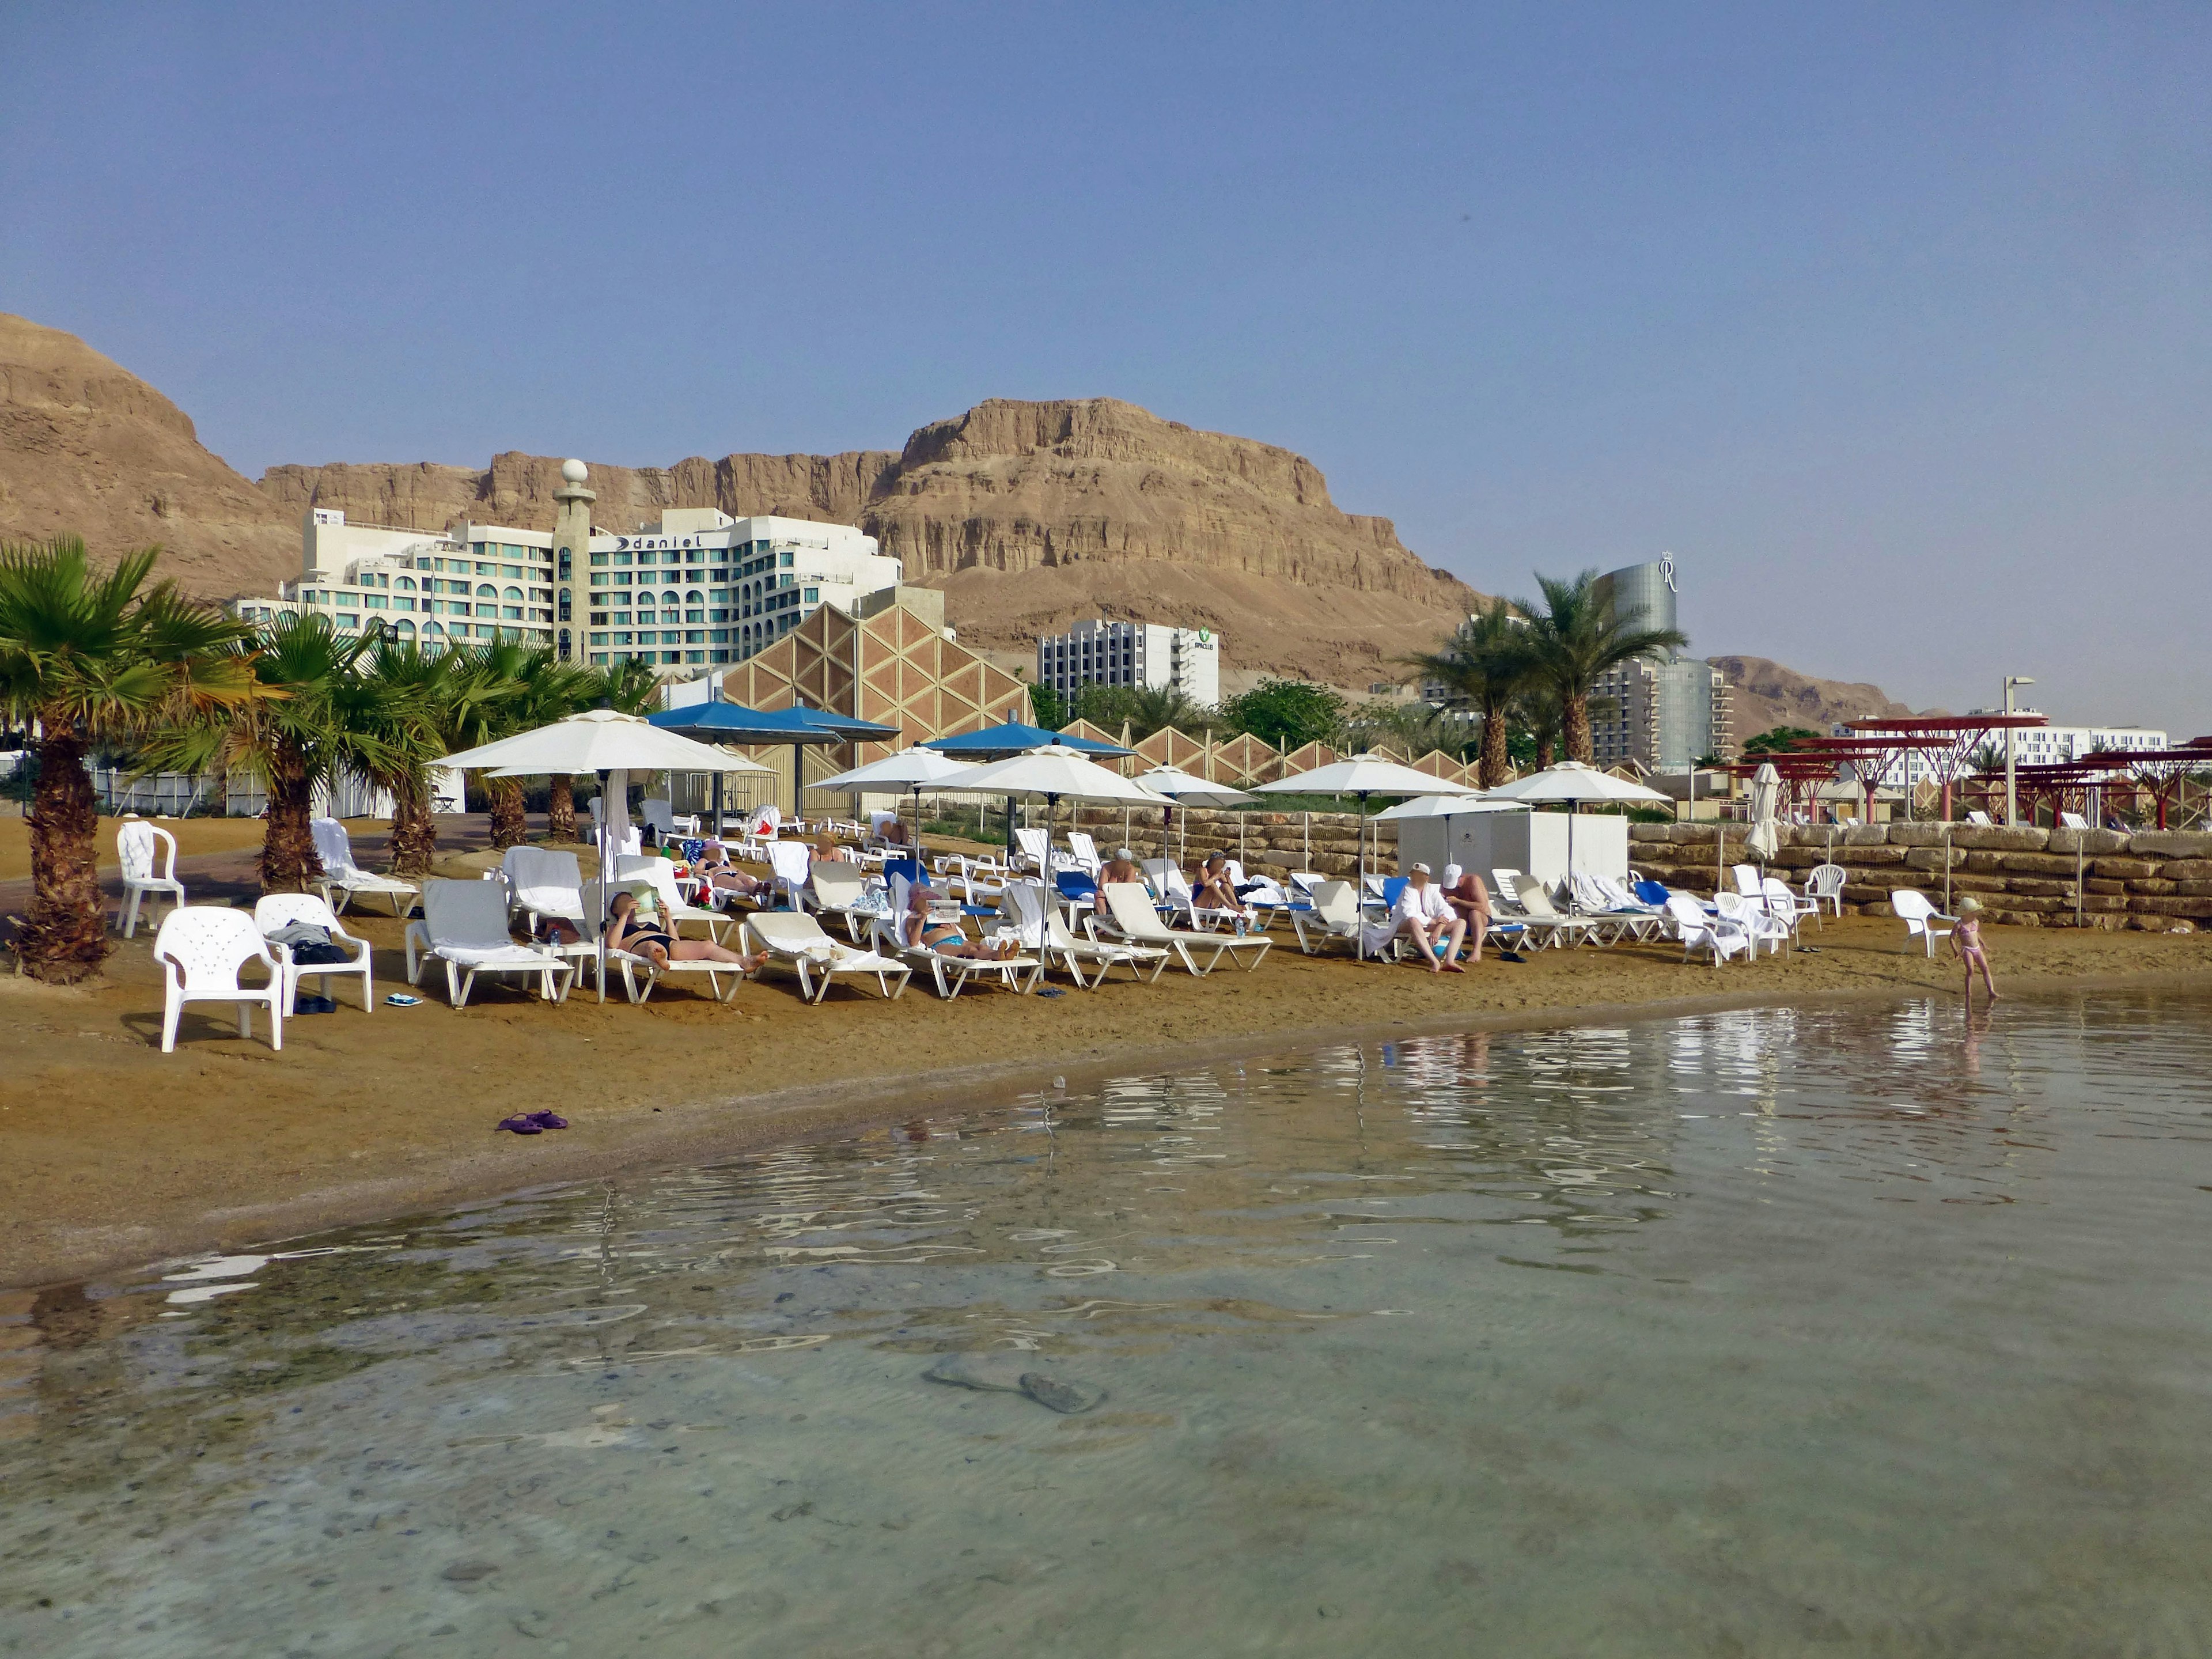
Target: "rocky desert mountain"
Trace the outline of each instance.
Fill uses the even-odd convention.
[[[1273,445],[1190,428],[1119,400],[993,401],[915,431],[902,451],[688,459],[664,470],[591,464],[600,523],[630,530],[669,506],[713,506],[736,515],[767,512],[857,523],[904,561],[910,579],[946,590],[948,614],[966,643],[1027,656],[1036,635],[1092,615],[1174,620],[1220,632],[1237,670],[1305,675],[1355,687],[1391,674],[1384,657],[1447,632],[1480,596],[1405,548],[1389,520],[1341,513],[1313,463]],[[312,505],[343,508],[351,519],[438,528],[459,516],[544,529],[551,526],[559,459],[503,453],[483,473],[437,465],[272,468],[260,487],[295,514]]]
[[[76,533],[98,554],[159,543],[169,550],[164,571],[196,592],[225,596],[297,574],[300,555],[299,518],[200,444],[191,419],[160,392],[71,335],[0,313],[0,539],[37,538]]]
[[[1891,698],[1878,685],[1810,678],[1761,657],[1731,655],[1710,658],[1733,687],[1735,732],[1738,742],[1778,726],[1801,726],[1825,733],[1832,721],[1946,712],[1939,709],[1916,711]]]
[[[602,526],[632,530],[667,507],[716,507],[732,514],[772,514],[858,524],[905,561],[910,579],[945,590],[948,616],[965,641],[1012,664],[1030,661],[1036,636],[1096,614],[1213,627],[1224,640],[1231,688],[1267,673],[1305,677],[1352,689],[1400,677],[1389,658],[1435,641],[1481,596],[1406,548],[1389,520],[1342,513],[1313,463],[1280,447],[1190,428],[1115,398],[1042,401],[993,400],[915,431],[902,450],[690,459],[661,469],[590,462]],[[311,505],[338,508],[357,521],[442,530],[458,520],[550,529],[560,459],[503,452],[483,470],[432,463],[278,465],[252,483],[200,444],[191,420],[168,398],[71,335],[0,314],[0,539],[81,533],[97,553],[158,542],[169,550],[166,568],[190,590],[212,598],[269,591],[297,571],[300,518]],[[1773,726],[1906,711],[1874,686],[1811,679],[1759,657],[1716,658],[1736,686],[1739,738]]]

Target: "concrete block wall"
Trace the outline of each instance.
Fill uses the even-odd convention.
[[[1771,868],[1796,887],[1813,867],[1831,860],[1847,871],[1842,901],[1846,914],[1891,915],[1888,894],[1899,887],[1917,889],[1940,905],[1948,868],[1952,899],[1973,892],[1996,921],[2029,926],[2075,926],[2077,907],[2082,926],[2165,931],[2203,926],[2212,920],[2212,833],[1989,828],[1916,823],[1843,828],[1786,828]],[[1711,894],[1717,865],[1751,861],[1741,843],[1747,825],[1634,824],[1630,827],[1632,862],[1641,874],[1690,892]],[[1716,828],[1727,838],[1717,856]]]

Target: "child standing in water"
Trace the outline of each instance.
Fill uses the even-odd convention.
[[[1966,996],[1971,1008],[1974,972],[1978,966],[1990,1003],[1999,999],[1994,985],[1987,949],[1980,935],[1982,904],[1978,898],[1969,895],[1960,902],[1959,919],[1951,937],[1953,949],[1964,965]]]

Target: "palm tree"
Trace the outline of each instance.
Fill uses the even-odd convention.
[[[156,548],[127,554],[105,576],[94,573],[82,540],[68,537],[44,544],[0,547],[0,714],[34,727],[30,746],[36,775],[28,824],[33,892],[27,919],[15,939],[18,963],[33,978],[71,984],[97,972],[109,949],[97,860],[97,810],[85,759],[93,744],[133,741],[160,722],[247,701],[255,690],[246,661],[230,653],[245,631],[210,607],[185,600],[168,582],[144,587],[159,555]]]
[[[322,869],[310,831],[314,794],[348,771],[368,779],[387,775],[394,762],[390,733],[398,720],[392,688],[359,670],[379,636],[343,636],[327,617],[302,613],[279,617],[237,649],[263,694],[258,698],[168,726],[147,744],[146,755],[161,764],[193,771],[213,765],[259,777],[267,791],[266,820],[258,875],[264,893],[301,892]]]
[[[507,727],[514,732],[532,730],[594,706],[599,678],[589,669],[560,661],[550,646],[526,651],[518,666],[518,689],[507,708]],[[549,826],[555,837],[573,842],[576,836],[572,776],[563,774],[549,780]],[[495,793],[494,845],[501,847],[520,844],[524,834],[520,780],[503,780],[513,787],[512,840],[501,841],[501,797]]]
[[[1468,701],[1482,715],[1480,785],[1487,789],[1504,783],[1511,769],[1508,750],[1507,713],[1534,671],[1528,628],[1504,601],[1496,601],[1471,615],[1438,652],[1406,659],[1407,665],[1419,668]]]
[[[1595,757],[1588,700],[1593,686],[1608,670],[1635,658],[1686,645],[1688,637],[1676,629],[1642,627],[1642,612],[1620,617],[1597,592],[1598,572],[1590,568],[1570,580],[1536,575],[1544,604],[1516,601],[1516,607],[1528,618],[1527,636],[1534,664],[1533,677],[1548,688],[1559,704],[1561,739],[1569,759],[1588,763]]]
[[[417,643],[386,635],[378,641],[363,669],[367,678],[383,690],[377,710],[385,723],[379,733],[386,746],[386,760],[370,773],[372,781],[392,794],[393,811],[390,845],[394,874],[418,878],[428,874],[435,853],[437,831],[429,786],[429,768],[453,746],[452,733],[457,704],[468,692],[451,672],[461,659],[449,653],[424,651]]]

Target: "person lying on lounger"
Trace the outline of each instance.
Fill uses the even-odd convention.
[[[902,819],[895,817],[885,821],[877,837],[884,847],[903,848],[911,845],[908,830]]]
[[[909,886],[907,914],[902,920],[902,939],[910,946],[927,948],[941,955],[991,960],[1004,960],[1020,954],[1020,940],[1011,933],[1003,933],[996,942],[969,943],[956,923],[927,916],[927,909],[933,890],[917,882]]]
[[[694,869],[712,891],[727,893],[748,899],[758,899],[766,892],[771,884],[738,869],[730,861],[725,844],[710,841]]]
[[[735,965],[746,973],[755,972],[767,959],[765,953],[746,956],[710,941],[681,939],[667,932],[654,920],[639,915],[636,894],[626,891],[616,895],[609,908],[607,948],[641,956],[665,969],[672,961],[706,961]]]

